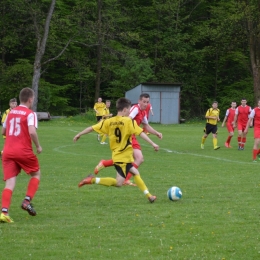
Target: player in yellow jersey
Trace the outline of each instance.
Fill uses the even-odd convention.
[[[106,119],[113,116],[113,114],[111,114],[109,109],[111,104],[111,101],[110,100],[106,100],[106,106],[103,111],[102,119]],[[100,137],[102,137],[101,140],[100,144],[108,144],[105,141],[107,137],[107,135],[106,134],[102,134],[101,132]]]
[[[97,102],[94,104],[94,108],[93,108],[96,113],[96,118],[98,123],[102,118],[103,112],[103,111],[106,105],[104,105],[106,104],[102,102],[102,98],[100,97],[99,97]],[[100,136],[98,133],[97,138],[98,142],[100,142]]]
[[[97,178],[92,174],[89,175],[78,184],[79,188],[87,184],[97,184],[107,186],[112,186],[119,187],[123,185],[126,176],[129,171],[134,174],[134,180],[136,184],[152,204],[156,200],[156,196],[151,195],[151,194],[143,181],[140,176],[138,169],[135,168],[132,163],[134,162],[133,153],[133,149],[131,143],[133,134],[138,135],[146,141],[151,144],[156,152],[160,147],[152,141],[143,131],[136,123],[135,121],[128,117],[130,112],[131,104],[130,100],[123,98],[117,99],[116,106],[118,112],[117,116],[101,121],[97,124],[89,127],[84,130],[76,135],[73,140],[75,142],[79,139],[81,135],[87,134],[95,130],[96,131],[101,132],[108,135],[110,139],[110,147],[112,151],[112,159],[114,163],[114,166],[117,172],[116,178]]]
[[[206,126],[204,130],[205,134],[203,135],[201,145],[201,149],[204,149],[204,144],[209,134],[212,133],[213,139],[213,144],[214,150],[218,150],[220,148],[217,144],[217,122],[220,121],[219,114],[220,114],[220,110],[218,108],[218,102],[216,101],[215,100],[212,104],[212,108],[209,108],[206,113],[205,118],[207,119]]]

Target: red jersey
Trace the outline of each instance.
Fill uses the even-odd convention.
[[[260,108],[258,107],[257,107],[253,109],[250,114],[250,118],[254,118],[254,129],[258,128],[259,130],[260,128]]]
[[[33,125],[37,128],[38,124],[36,113],[29,109],[25,106],[20,105],[10,111],[4,124],[4,126],[6,129],[6,141],[4,147],[4,153],[8,158],[10,154],[12,158],[18,155],[29,153],[32,153],[33,149],[32,148],[32,143],[30,135],[28,130],[28,126]]]
[[[248,119],[249,115],[252,110],[250,106],[244,106],[244,107],[240,105],[236,109],[235,113],[237,116],[238,114],[237,119],[238,124],[245,125],[247,124]]]
[[[131,107],[129,116],[130,117],[135,120],[138,126],[142,123],[148,124],[147,115],[146,117],[146,112],[145,110],[141,110],[139,104],[132,106],[132,109]]]
[[[148,103],[147,107],[145,111],[146,111],[146,115],[147,119],[149,118],[149,114],[151,109],[152,109],[152,107],[150,103]]]
[[[229,108],[228,110],[227,108],[226,115],[227,119],[227,123],[231,124],[234,120],[235,114],[236,109]]]

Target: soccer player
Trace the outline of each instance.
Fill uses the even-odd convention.
[[[94,108],[93,108],[96,113],[96,118],[98,123],[102,118],[103,112],[103,111],[106,106],[105,103],[102,102],[102,98],[100,97],[99,97],[97,102],[94,104]],[[98,142],[100,142],[100,136],[98,133],[97,138]]]
[[[16,98],[12,98],[11,100],[10,98],[9,105],[9,109],[8,109],[3,113],[1,121],[1,122],[3,126],[4,121],[5,121],[7,116],[11,110],[17,106],[17,102]],[[5,142],[6,137],[7,136],[3,135],[4,140]],[[4,151],[1,151],[1,156],[3,152]]]
[[[106,119],[113,116],[113,114],[111,114],[109,109],[111,104],[111,101],[110,100],[106,100],[106,106],[103,111],[102,118],[102,119]],[[107,137],[107,135],[105,134],[100,134],[100,137],[102,137],[101,140],[100,144],[108,144],[105,141]]]
[[[138,104],[135,105],[131,108],[129,116],[131,119],[135,120],[139,127],[141,123],[144,126],[145,130],[152,134],[156,135],[158,138],[162,139],[162,133],[158,132],[150,126],[147,119],[145,110],[148,104],[149,104],[150,98],[149,94],[145,93],[142,93],[139,97]],[[140,145],[137,140],[135,136],[133,136],[132,139],[132,143],[134,155],[134,161],[133,165],[136,169],[142,164],[144,160]],[[101,160],[97,166],[96,166],[94,171],[96,175],[101,169],[103,169],[104,167],[108,167],[113,165],[113,160]],[[133,174],[129,173],[126,178],[124,184],[125,185],[126,185],[137,186],[131,182],[130,179],[132,175]]]
[[[0,222],[11,223],[13,222],[8,211],[10,206],[12,194],[16,183],[16,178],[22,169],[29,175],[31,176],[27,189],[26,195],[21,205],[22,209],[27,211],[31,216],[35,216],[36,212],[31,203],[32,200],[38,188],[40,180],[40,170],[38,160],[32,149],[32,141],[36,147],[38,153],[42,153],[42,148],[40,145],[36,131],[37,125],[38,125],[37,116],[31,109],[34,101],[34,91],[30,88],[23,88],[20,92],[19,97],[20,101],[20,105],[10,111],[3,125],[2,134],[6,136],[6,143],[5,143],[2,161],[5,186],[2,192],[2,208],[0,218]]]
[[[241,103],[241,105],[237,107],[235,111],[235,115],[233,125],[235,128],[237,123],[238,136],[237,141],[238,139],[238,150],[244,150],[244,148],[246,141],[246,137],[247,133],[244,132],[245,129],[248,121],[249,115],[250,114],[252,110],[250,106],[247,105],[247,100],[244,98],[242,98]]]
[[[156,200],[156,196],[151,195],[145,184],[141,178],[139,172],[133,165],[134,158],[133,157],[133,148],[131,144],[133,134],[138,135],[153,146],[156,152],[160,147],[152,141],[143,131],[136,123],[135,121],[128,117],[131,107],[131,103],[128,99],[124,98],[117,99],[116,106],[118,112],[117,116],[104,120],[95,125],[89,127],[84,130],[76,135],[73,140],[76,141],[80,138],[81,135],[89,133],[93,131],[100,131],[105,134],[108,134],[110,141],[110,146],[112,153],[112,159],[114,163],[114,166],[117,172],[116,178],[98,178],[91,174],[81,181],[78,185],[80,187],[87,184],[97,184],[107,186],[112,186],[119,187],[123,185],[126,176],[129,171],[134,174],[134,178],[135,182],[139,188],[152,204]]]
[[[220,148],[217,144],[217,122],[220,121],[219,114],[220,114],[220,110],[218,108],[218,102],[216,101],[215,100],[212,104],[212,108],[209,108],[206,113],[205,118],[207,119],[206,126],[204,129],[204,133],[205,133],[202,138],[201,147],[201,149],[204,149],[204,144],[209,134],[212,133],[213,139],[213,146],[214,150],[218,150]]]
[[[230,148],[231,148],[230,143],[232,138],[234,134],[234,128],[233,124],[235,113],[236,107],[237,105],[235,101],[232,101],[231,103],[231,107],[228,109],[227,109],[225,117],[222,124],[222,127],[224,127],[226,121],[226,127],[229,133],[228,137],[225,143],[225,147]]]
[[[153,114],[154,116],[152,107],[151,103],[148,103],[148,104],[145,111],[146,111],[146,115],[148,122],[149,120],[149,118],[150,112],[153,117]],[[144,127],[143,129],[144,131],[147,135],[151,134],[149,132],[145,131]]]
[[[259,147],[260,141],[260,99],[258,102],[258,106],[254,108],[251,112],[249,116],[249,120],[248,121],[245,129],[244,131],[247,135],[249,127],[252,125],[253,119],[254,121],[254,144],[252,153],[253,157],[253,162],[257,162],[257,156],[259,161],[260,159],[260,151]]]

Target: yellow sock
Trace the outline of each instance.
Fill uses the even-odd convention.
[[[107,136],[104,134],[103,134],[101,142],[105,142]]]
[[[116,186],[117,182],[116,179],[108,177],[104,178],[93,178],[92,180],[92,184],[96,183],[97,184],[107,186]]]
[[[216,147],[217,145],[217,138],[213,138],[213,146]]]
[[[143,180],[142,179],[139,174],[138,175],[134,175],[134,181],[140,190],[144,193],[147,198],[151,196],[151,195],[148,190],[148,189],[145,184]]]
[[[207,138],[202,137],[202,139],[201,143],[204,144],[206,139]]]

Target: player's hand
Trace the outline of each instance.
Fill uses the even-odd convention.
[[[79,134],[77,134],[73,139],[74,143],[75,142],[80,138]]]
[[[40,154],[42,151],[42,147],[40,146],[38,147],[37,148],[37,154]]]
[[[153,146],[155,151],[158,151],[159,150],[159,146],[157,144],[153,143],[153,145],[151,146]]]
[[[162,137],[162,133],[157,132],[156,136],[160,139],[162,139],[163,135]]]

